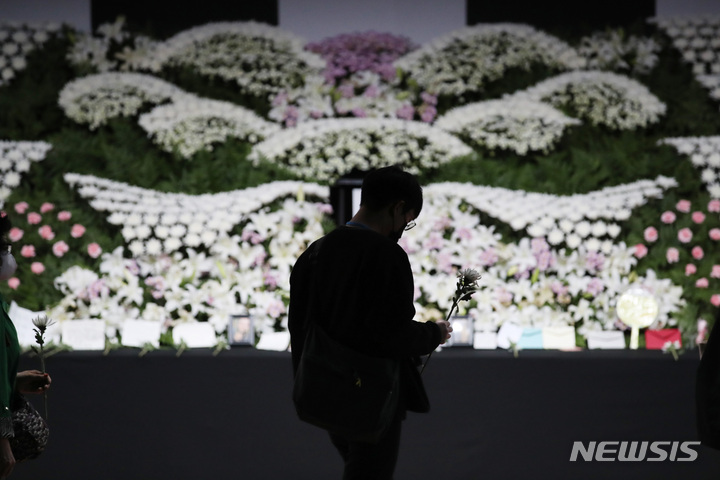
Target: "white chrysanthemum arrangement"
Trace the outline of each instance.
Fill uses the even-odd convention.
[[[107,123],[108,120],[119,116],[128,117],[136,115],[142,107],[148,104],[157,104],[187,97],[189,94],[172,84],[151,75],[136,73],[119,73],[114,72],[90,75],[73,80],[64,86],[59,95],[59,104],[69,118],[79,123],[88,124],[91,130]]]
[[[680,53],[684,61],[690,65],[697,80],[707,88],[711,97],[716,100],[720,100],[720,15],[697,15],[691,16],[656,17],[650,20],[669,36],[673,45]]]
[[[702,183],[703,181],[711,198],[720,199],[720,136],[712,136],[710,137],[698,137],[668,138],[660,141],[661,144],[672,145],[680,154],[688,157],[696,169],[700,170]]]
[[[687,16],[656,17],[650,20],[669,36],[672,41],[673,46],[679,50],[684,60],[692,66],[694,75],[720,75],[720,15],[691,15]]]
[[[94,36],[90,33],[76,32],[73,44],[67,54],[67,58],[70,64],[81,69],[102,73],[114,71],[135,71],[144,70],[156,72],[160,70],[160,65],[152,58],[159,42],[146,36],[131,34],[125,30],[125,19],[121,15],[112,23],[106,23],[99,25]]]
[[[256,162],[264,159],[278,164],[294,172],[302,178],[329,181],[336,179],[356,169],[363,171],[391,165],[399,165],[411,173],[418,173],[423,170],[434,168],[455,158],[471,154],[472,150],[457,138],[440,129],[418,122],[389,119],[367,119],[349,118],[345,119],[319,120],[303,123],[297,127],[283,130],[269,137],[254,147],[248,158]]]
[[[140,126],[149,134],[150,138],[164,150],[170,152],[176,152],[185,159],[189,159],[200,150],[211,151],[214,145],[224,142],[231,137],[254,144],[280,130],[279,126],[265,120],[250,110],[229,102],[187,96],[170,104],[158,106],[148,113],[141,115],[139,119]]]
[[[48,313],[59,322],[95,318],[105,321],[109,338],[114,341],[126,322],[134,319],[161,323],[163,332],[176,325],[204,321],[210,323],[216,331],[218,343],[222,343],[230,315],[238,312],[239,307],[254,317],[256,329],[260,332],[286,327],[290,267],[309,243],[322,235],[321,221],[330,209],[326,204],[279,197],[280,203],[257,210],[243,222],[241,235],[223,236],[213,243],[208,253],[189,248],[182,253],[135,256],[127,259],[123,247],[102,255],[99,273],[74,265],[55,280],[55,286],[66,296]],[[276,195],[278,191],[268,191],[263,197],[268,198]]]
[[[513,68],[530,69],[533,64],[540,64],[563,71],[585,67],[585,60],[570,46],[557,38],[523,24],[480,24],[458,30],[434,40],[395,61],[395,66],[406,72],[410,78],[426,90],[437,95],[448,95],[461,96],[468,92],[482,91],[485,84],[501,78],[508,69]]]
[[[666,111],[666,105],[655,96],[642,84],[628,77],[609,72],[593,71],[576,71],[562,74],[543,81],[523,91],[513,94],[513,97],[525,98],[548,103],[558,108],[571,110],[572,114],[594,125],[599,125],[618,130],[631,130],[644,127],[659,121]]]
[[[273,26],[255,22],[220,22],[203,25],[183,31],[156,46],[153,59],[158,65],[167,66],[188,67],[205,76],[214,77],[235,83],[243,93],[264,98],[281,90],[302,85],[304,77],[314,74],[320,74],[325,66],[325,61],[319,56],[303,49],[305,41],[295,35]]]
[[[0,140],[0,208],[2,208],[6,199],[8,198],[14,189],[20,185],[22,176],[29,171],[32,163],[44,160],[47,153],[51,148],[51,144],[39,141],[32,142],[28,141],[4,141]]]
[[[88,200],[91,206],[96,210],[109,213],[108,223],[122,227],[122,235],[128,245],[128,249],[135,256],[146,255],[170,254],[185,248],[208,248],[220,238],[226,235],[248,215],[278,198],[303,192],[327,196],[327,188],[298,182],[276,182],[253,188],[216,194],[192,195],[160,192],[92,176],[69,173],[64,176],[66,182],[78,191],[79,195]]]
[[[60,31],[61,25],[54,23],[24,23],[0,21],[0,86],[8,84],[18,73],[26,68],[28,54],[41,46]]]
[[[573,325],[580,331],[618,329],[614,310],[617,297],[629,286],[637,260],[633,254],[634,249],[613,241],[606,251],[589,250],[585,243],[574,249],[559,249],[549,244],[544,236],[527,237],[516,243],[503,242],[493,228],[481,224],[477,212],[467,196],[475,187],[453,183],[430,185],[424,188],[425,203],[416,227],[403,235],[399,243],[408,253],[416,281],[415,307],[421,320],[443,319],[443,312],[451,308],[451,299],[456,287],[452,274],[474,265],[483,273],[480,288],[468,305],[461,305],[460,314],[471,314],[478,330],[495,330],[507,320],[529,327]],[[657,294],[663,304],[658,325],[671,325],[676,322],[669,316],[682,306],[682,289],[673,285],[670,280],[660,280],[650,271],[638,280]]]
[[[260,332],[286,328],[289,270],[309,243],[323,234],[321,224],[331,210],[329,205],[296,198],[289,184],[270,184],[254,189],[251,196],[263,204],[244,215],[239,225],[240,235],[222,234],[206,248],[185,246],[182,252],[149,254],[145,251],[127,258],[122,247],[104,255],[98,272],[73,266],[56,279],[56,286],[67,296],[47,313],[60,322],[86,318],[99,318],[105,320],[111,340],[127,320],[150,320],[163,324],[163,331],[181,323],[206,321],[214,326],[221,343],[230,313],[236,313],[239,304],[255,317]],[[543,238],[525,238],[516,244],[503,242],[493,228],[481,224],[477,210],[465,198],[475,187],[459,184],[436,184],[425,187],[425,205],[417,227],[404,235],[399,244],[408,252],[416,280],[416,307],[420,320],[434,319],[449,307],[455,285],[453,273],[476,264],[484,274],[481,288],[461,310],[475,318],[477,329],[496,328],[509,320],[527,326],[574,325],[581,331],[619,328],[614,311],[617,296],[628,286],[637,259],[625,244],[613,244],[607,252],[590,251],[583,245],[575,250],[555,249]],[[649,272],[637,280],[655,291],[662,304],[659,325],[673,325],[670,315],[682,307],[681,289]],[[128,213],[128,203],[117,199],[117,211],[131,225],[129,215],[152,216],[146,213]],[[303,183],[304,191],[327,199],[328,189]],[[80,189],[106,186],[104,181],[86,178]],[[185,210],[195,211],[186,203]],[[138,205],[148,199],[137,199]]]
[[[587,251],[609,253],[621,232],[618,223],[629,219],[633,210],[645,204],[651,199],[662,197],[664,190],[677,185],[673,178],[659,177],[655,180],[642,180],[628,184],[608,187],[590,193],[562,196],[493,187],[451,183],[440,183],[429,186],[444,195],[458,195],[471,206],[507,224],[515,231],[524,232],[531,237],[544,237],[555,248],[565,247],[572,251],[581,248]]]
[[[456,134],[470,143],[490,149],[510,150],[520,155],[524,155],[530,152],[548,152],[562,136],[567,127],[580,124],[579,120],[571,118],[547,104],[522,98],[507,98],[473,103],[450,110],[435,122],[434,126]]]
[[[641,37],[633,35],[626,35],[620,30],[610,30],[603,32],[597,32],[589,36],[583,37],[578,48],[578,53],[587,59],[587,68],[594,70],[606,70],[631,74],[647,74],[651,72],[659,60],[658,54],[661,48],[659,43],[655,39],[648,37]]]

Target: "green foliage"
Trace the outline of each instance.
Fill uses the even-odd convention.
[[[0,140],[46,140],[48,135],[56,131],[65,120],[64,115],[57,103],[58,93],[63,86],[74,77],[65,57],[69,42],[64,38],[52,38],[42,48],[29,53],[27,60],[27,68],[7,85],[0,87]]]

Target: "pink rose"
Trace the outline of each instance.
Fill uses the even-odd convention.
[[[686,276],[689,276],[695,274],[697,271],[697,267],[693,264],[687,264],[685,268],[685,272]]]
[[[647,227],[644,231],[644,238],[646,241],[651,243],[657,241],[658,237],[658,232],[656,228],[651,226],[652,227]]]
[[[61,221],[65,221],[70,220],[72,216],[71,212],[67,211],[60,211],[58,214],[57,218]]]
[[[697,224],[699,224],[703,223],[706,217],[704,213],[699,211],[696,211],[692,213],[692,221]]]
[[[53,254],[57,257],[61,257],[66,253],[69,251],[69,246],[63,241],[59,241],[54,244],[52,248]]]
[[[709,231],[709,236],[712,240],[716,241],[720,240],[720,229],[718,228],[714,228]]]
[[[102,251],[102,249],[99,244],[95,243],[90,243],[87,248],[88,254],[91,258],[97,258],[101,255]]]
[[[707,206],[709,212],[720,212],[720,200],[716,199],[712,199],[708,204],[708,208]]]
[[[679,261],[679,253],[678,249],[674,247],[671,247],[667,249],[666,256],[668,263],[675,263]]]
[[[71,236],[74,238],[79,238],[84,235],[85,231],[86,231],[85,227],[79,224],[74,224],[71,230]]]
[[[41,213],[46,213],[53,210],[55,208],[54,204],[47,202],[46,202],[41,205],[40,210]]]
[[[42,220],[42,219],[41,215],[35,212],[32,212],[27,215],[27,220],[29,224],[39,224]]]
[[[20,281],[17,277],[13,277],[9,279],[8,280],[8,287],[14,290],[18,290],[17,289],[20,285]]]
[[[695,286],[698,288],[708,288],[709,284],[708,279],[703,277],[697,280]]]
[[[11,242],[16,242],[23,238],[24,232],[24,231],[19,228],[15,227],[13,227],[9,232],[8,236]]]
[[[685,213],[689,213],[691,209],[691,202],[687,200],[680,200],[676,205],[676,209],[681,212]]]
[[[22,215],[26,212],[29,207],[28,203],[23,201],[16,204],[15,204],[14,208],[17,213]]]
[[[712,270],[710,276],[713,278],[720,278],[720,265],[713,265]]]
[[[40,262],[33,262],[31,265],[31,272],[36,274],[40,274],[44,272],[46,270],[45,269],[44,265]]]
[[[48,225],[42,225],[44,226],[40,227],[38,231],[41,237],[42,238],[49,241],[55,238],[55,234],[52,230],[52,228]]]
[[[32,245],[24,245],[21,249],[21,256],[25,258],[30,258],[35,257],[36,253],[35,251],[35,247]]]
[[[692,250],[691,252],[693,257],[697,260],[699,260],[703,258],[704,257],[704,253],[703,249],[699,246],[695,246]]]
[[[678,233],[678,240],[683,243],[687,243],[691,241],[693,236],[693,235],[692,231],[688,228],[682,228]]]
[[[670,211],[665,211],[661,216],[661,221],[666,224],[671,224],[676,220],[676,216],[674,212]]]
[[[715,294],[711,296],[710,300],[713,306],[720,307],[720,294]]]
[[[643,244],[636,244],[634,248],[634,255],[639,259],[644,257],[647,255],[648,251],[647,247]]]

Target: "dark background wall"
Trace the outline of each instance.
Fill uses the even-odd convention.
[[[539,29],[554,31],[559,30],[569,31],[576,34],[585,35],[595,30],[600,30],[610,27],[622,27],[645,21],[656,14],[656,0],[632,0],[577,1],[557,0],[507,0],[491,2],[486,0],[467,0],[467,24],[504,22],[525,23]]]
[[[125,0],[119,1],[91,0],[91,19],[93,31],[103,23],[114,22],[118,16],[124,15],[129,31],[143,32],[156,38],[166,38],[182,30],[212,22],[227,21],[255,21],[274,25],[278,25],[278,0],[231,1],[223,0],[204,0],[191,7],[180,2],[162,2],[143,0]]]

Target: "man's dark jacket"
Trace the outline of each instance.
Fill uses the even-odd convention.
[[[314,262],[311,256],[320,242],[315,242],[300,256],[291,273],[289,320],[293,368],[297,370],[305,338],[306,321],[315,321],[335,340],[359,352],[373,356],[403,359],[401,382],[401,398],[408,405],[414,405],[420,400],[412,397],[418,393],[412,385],[420,380],[415,367],[418,356],[430,353],[440,344],[440,328],[432,322],[422,323],[414,321],[414,285],[411,267],[406,252],[395,242],[371,229],[343,226],[324,236]]]

